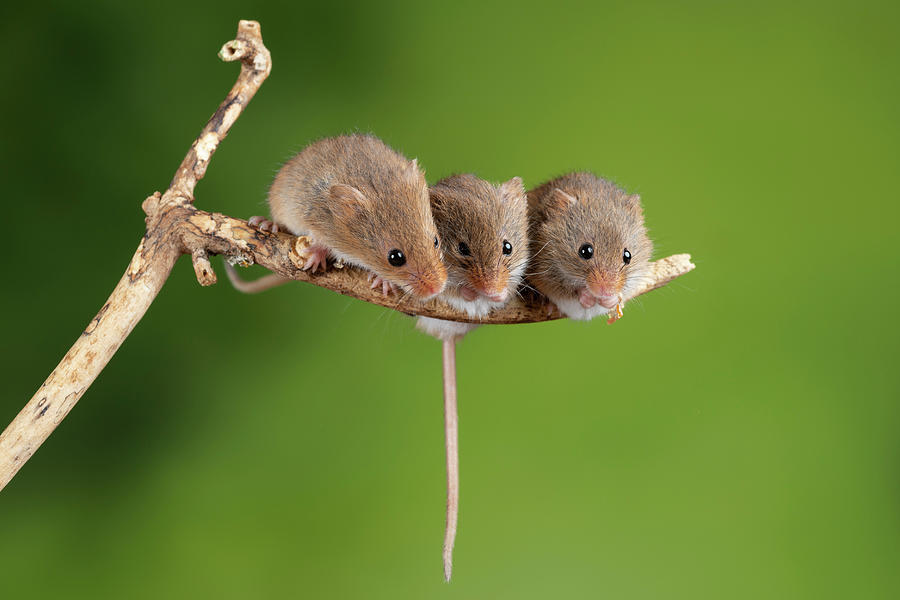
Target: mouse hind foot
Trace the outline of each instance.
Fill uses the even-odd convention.
[[[314,273],[327,270],[327,260],[330,252],[327,247],[316,243],[312,243],[304,249],[300,256],[303,261],[299,266],[303,270]],[[277,223],[262,216],[253,216],[248,219],[248,224],[252,227],[260,231],[270,233],[277,233],[281,230]]]
[[[315,273],[320,270],[323,272],[327,270],[327,262],[329,251],[327,247],[317,244],[312,244],[304,251],[305,262],[301,268],[306,271],[310,271],[311,273]]]

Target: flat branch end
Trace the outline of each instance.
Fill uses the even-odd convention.
[[[261,38],[261,30],[259,22],[255,20],[239,20],[238,35],[250,36],[256,38]]]
[[[226,62],[231,62],[242,59],[247,54],[249,47],[247,43],[242,40],[231,40],[223,45],[218,54],[220,59]]]

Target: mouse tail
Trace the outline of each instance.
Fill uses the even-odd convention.
[[[249,294],[256,294],[278,286],[290,281],[290,280],[273,273],[262,277],[252,281],[248,281],[241,278],[236,269],[226,261],[225,268],[227,275],[234,288],[241,292]]]
[[[458,337],[442,340],[444,410],[446,453],[447,489],[446,525],[443,549],[443,564],[445,581],[449,582],[452,574],[452,557],[457,527],[459,495],[458,425],[457,398],[455,359],[455,351]]]

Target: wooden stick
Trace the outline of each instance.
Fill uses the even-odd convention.
[[[238,81],[193,144],[165,194],[156,193],[142,203],[147,216],[147,231],[123,276],[107,301],[44,383],[0,436],[0,490],[5,486],[66,416],[109,361],[142,317],[162,287],[178,257],[185,253],[192,254],[198,278],[204,286],[216,281],[205,252],[201,248],[185,246],[181,227],[176,226],[178,220],[195,211],[192,205],[194,186],[203,176],[212,154],[271,70],[270,54],[262,42],[259,24],[253,21],[240,21],[236,38],[224,45],[220,55],[226,61],[240,60],[242,64]]]
[[[371,289],[366,272],[353,267],[331,268],[323,272],[313,273],[302,270],[309,241],[306,237],[295,237],[286,233],[268,234],[249,226],[247,222],[217,213],[209,213],[194,209],[172,226],[179,228],[187,246],[204,250],[211,254],[228,254],[231,262],[245,266],[260,264],[284,279],[302,281],[371,303],[399,311],[411,316],[423,316],[452,321],[486,324],[518,324],[548,321],[563,318],[559,311],[548,312],[545,299],[535,294],[515,298],[501,308],[480,319],[471,317],[437,299],[422,302],[409,297],[402,299],[395,295],[384,296],[379,289]],[[627,300],[662,286],[693,269],[689,254],[678,254],[651,263],[651,268],[642,285]],[[254,281],[240,284],[252,289]]]

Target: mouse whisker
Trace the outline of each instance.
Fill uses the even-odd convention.
[[[540,249],[531,256],[532,259],[538,256],[546,247],[550,242],[551,241],[547,241]]]
[[[548,268],[542,271],[530,271],[525,273],[525,277],[529,277],[537,275],[542,275],[552,271],[552,267],[548,267]]]

